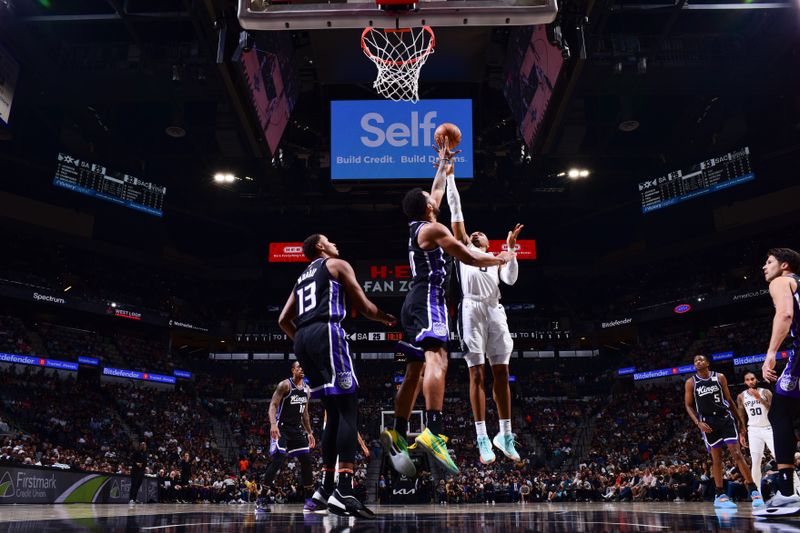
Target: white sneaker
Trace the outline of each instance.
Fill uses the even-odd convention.
[[[783,516],[796,514],[800,513],[800,496],[794,494],[790,496],[784,496],[778,491],[766,504],[766,508],[753,511],[753,516],[761,517],[776,516]]]

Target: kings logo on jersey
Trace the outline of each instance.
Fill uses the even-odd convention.
[[[337,383],[340,388],[344,389],[348,389],[352,386],[353,382],[352,372],[349,371],[337,372]]]

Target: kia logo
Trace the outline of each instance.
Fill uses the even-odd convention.
[[[298,246],[286,246],[288,247],[284,247],[284,253],[291,254],[298,253],[302,253],[302,247]]]
[[[683,314],[689,312],[692,308],[690,304],[683,304],[676,306],[674,309],[674,313],[679,314]]]

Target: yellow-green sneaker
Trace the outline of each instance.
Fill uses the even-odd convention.
[[[443,435],[434,435],[427,427],[422,433],[415,438],[415,445],[417,445],[430,456],[441,464],[446,469],[453,473],[458,473],[459,470],[450,455],[446,445],[448,441],[447,437]]]
[[[416,468],[408,453],[408,446],[405,438],[393,429],[385,429],[380,436],[381,444],[388,455],[393,468],[399,473],[408,477],[414,477],[416,474]]]

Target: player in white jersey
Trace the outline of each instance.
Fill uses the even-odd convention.
[[[511,428],[511,397],[509,383],[509,363],[513,345],[504,308],[499,302],[501,296],[499,286],[500,280],[512,286],[518,278],[518,266],[515,256],[508,264],[497,267],[474,267],[458,262],[458,272],[462,292],[461,311],[461,329],[462,343],[465,349],[464,358],[469,368],[470,384],[470,399],[474,417],[481,463],[489,465],[497,458],[492,450],[492,443],[509,459],[519,461],[520,457],[514,446],[514,439]],[[455,237],[474,251],[487,254],[489,242],[482,232],[466,233],[460,198],[455,181],[453,165],[449,165],[447,176],[447,198],[451,213],[451,226]],[[500,423],[499,433],[490,441],[486,429],[486,403],[484,367],[487,357],[491,365],[493,376],[493,397],[497,406]],[[519,223],[508,233],[507,242],[509,252],[515,252],[517,238],[523,226]]]
[[[751,471],[754,482],[761,493],[762,463],[765,446],[775,458],[773,432],[768,417],[769,410],[771,405],[773,396],[770,390],[757,387],[758,380],[754,372],[747,372],[744,377],[744,383],[748,388],[737,396],[737,407],[744,420],[745,416],[748,421],[748,437],[751,460]],[[795,472],[794,476],[794,484],[796,494],[800,489],[800,480]]]
[[[774,445],[772,428],[768,419],[768,413],[772,398],[772,394],[769,390],[757,387],[758,383],[755,373],[749,372],[744,375],[744,381],[747,389],[739,394],[737,398],[737,407],[743,419],[747,419],[748,437],[751,461],[751,472],[753,481],[761,493],[762,463],[765,446],[774,457]]]

